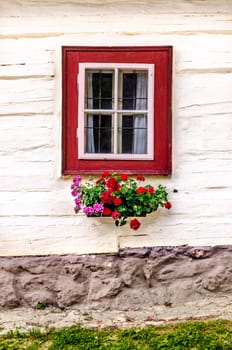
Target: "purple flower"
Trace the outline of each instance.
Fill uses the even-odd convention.
[[[83,208],[83,212],[88,215],[89,214],[95,213],[94,212],[94,210],[92,206],[87,206]]]
[[[73,183],[77,186],[79,186],[81,181],[81,177],[82,176],[78,175],[77,176],[73,178]]]
[[[94,212],[101,213],[102,213],[104,209],[103,205],[99,203],[95,203],[93,206]]]
[[[76,197],[75,200],[76,205],[79,206],[81,205],[81,201],[80,197]]]
[[[76,189],[71,192],[72,196],[75,196],[73,197],[77,196],[78,192]]]
[[[74,184],[71,185],[71,191],[72,189],[71,193],[73,197],[74,195],[74,197],[81,193],[82,192],[81,188],[80,188]]]

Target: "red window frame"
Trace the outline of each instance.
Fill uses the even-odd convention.
[[[106,170],[117,172],[121,171],[133,174],[153,174],[166,175],[171,174],[171,128],[172,124],[171,105],[172,71],[172,46],[128,47],[87,47],[65,46],[62,49],[62,175],[87,174],[99,174]],[[97,160],[78,159],[77,139],[78,117],[78,95],[77,82],[79,63],[88,63],[86,62],[103,63],[134,63],[155,64],[154,112],[154,160]]]

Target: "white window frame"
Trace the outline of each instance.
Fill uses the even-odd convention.
[[[155,69],[154,64],[141,64],[107,63],[94,63],[79,63],[79,73],[77,78],[78,100],[78,130],[77,128],[78,156],[79,159],[100,160],[140,160],[144,159],[149,160],[154,160],[154,94],[155,78],[154,80]],[[124,154],[117,153],[117,115],[124,112],[133,114],[134,110],[125,110],[117,109],[118,99],[118,74],[119,70],[148,70],[148,101],[147,110],[139,110],[140,113],[147,113],[147,154]],[[85,142],[84,119],[86,113],[97,112],[94,110],[85,108],[85,71],[88,69],[111,69],[115,71],[114,87],[113,90],[115,91],[114,95],[115,99],[114,108],[109,110],[104,110],[104,114],[106,112],[113,114],[114,124],[114,149],[113,153],[85,153]]]

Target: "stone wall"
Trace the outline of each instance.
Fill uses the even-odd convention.
[[[19,0],[2,1],[0,3],[0,131],[0,256],[10,256],[64,254],[116,253],[119,249],[130,247],[182,245],[217,245],[232,244],[231,216],[232,164],[232,103],[231,99],[232,83],[232,2],[225,0],[186,1],[135,0],[43,0],[39,1]],[[165,213],[147,217],[138,233],[114,228],[112,223],[106,224],[96,220],[88,220],[82,215],[74,216],[72,199],[69,190],[71,179],[61,177],[61,45],[123,45],[172,45],[174,53],[173,66],[173,172],[171,177],[149,177],[149,183],[161,183],[167,186],[173,206],[172,210]],[[175,187],[179,193],[172,192]]]
[[[158,305],[164,305],[170,307],[189,302],[198,302],[215,297],[220,298],[229,296],[232,292],[232,247],[169,247],[128,249],[122,250],[117,254],[112,255],[100,254],[102,255],[33,257],[0,258],[0,292],[1,296],[0,303],[0,308],[11,308],[20,306],[35,307],[41,302],[45,306],[54,306],[60,308],[66,308],[73,305],[79,308],[84,308],[101,310],[142,310]]]

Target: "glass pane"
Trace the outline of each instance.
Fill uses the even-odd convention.
[[[121,80],[121,85],[122,87],[119,96],[119,104],[121,109],[126,110],[147,110],[147,102],[148,80],[148,75],[147,71],[134,71],[132,72],[121,72],[120,76]]]
[[[112,126],[112,115],[93,115],[87,114],[87,122],[85,127],[86,151],[88,153],[112,153],[112,133],[113,135]]]
[[[122,115],[122,132],[121,130],[122,138],[122,146],[121,144],[122,153],[127,153],[132,154],[133,152],[133,135],[134,131],[133,126],[133,116],[128,116],[124,115],[123,117]]]
[[[121,127],[118,128],[119,144],[119,148],[118,153],[137,154],[147,154],[147,114],[140,114],[138,115],[122,115],[121,123]]]
[[[113,99],[112,95],[113,91],[113,72],[101,72],[103,71],[95,72],[87,71],[87,77],[86,82],[87,80],[86,93],[86,104],[87,108],[92,109],[112,109],[112,103]]]
[[[122,93],[123,97],[122,102],[122,108],[126,110],[132,110],[136,108],[136,74],[134,73],[124,73],[123,76],[123,89]]]
[[[134,141],[133,153],[136,154],[147,154],[147,115],[145,114],[134,115],[134,136],[133,143]]]

